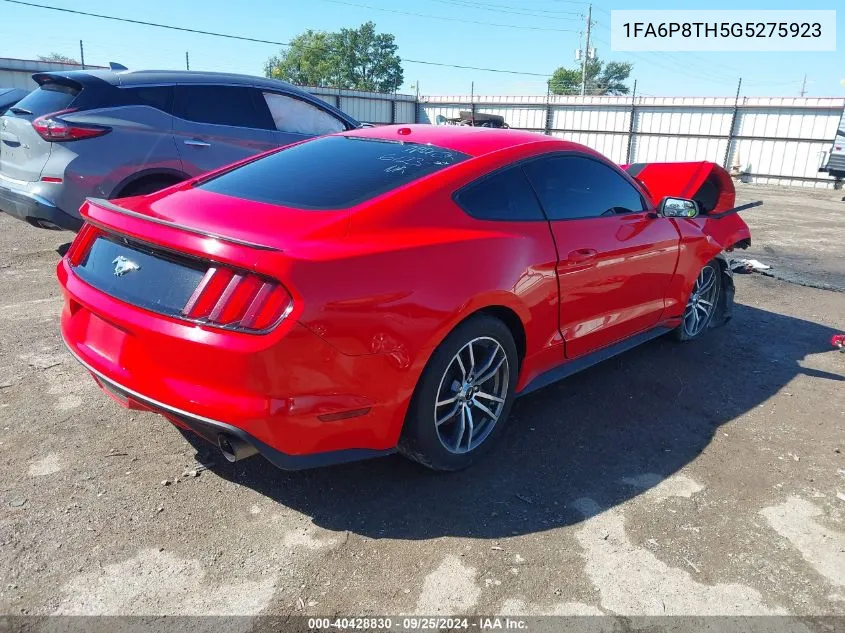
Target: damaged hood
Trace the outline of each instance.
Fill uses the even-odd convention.
[[[688,221],[696,223],[704,232],[725,249],[730,249],[736,246],[747,247],[750,243],[750,230],[742,218],[737,214],[717,218],[708,218],[708,214],[716,214],[724,212],[735,207],[736,198],[734,182],[727,171],[716,163],[701,161],[695,162],[639,163],[620,166],[647,191],[655,205],[668,196],[697,200],[702,211],[701,215]]]

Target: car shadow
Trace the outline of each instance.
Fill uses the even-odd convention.
[[[397,456],[322,469],[285,473],[258,457],[231,464],[216,456],[211,468],[221,476],[312,517],[313,523],[331,530],[346,530],[372,538],[425,539],[446,536],[497,538],[536,532],[582,521],[582,515],[566,503],[587,495],[606,508],[622,503],[692,462],[707,446],[718,428],[765,402],[800,373],[824,380],[845,381],[844,376],[805,368],[799,363],[809,355],[829,351],[832,328],[738,304],[731,324],[711,331],[701,341],[681,345],[666,336],[517,401],[504,440],[487,458],[465,471],[450,474],[434,473]],[[639,480],[639,487],[623,481]]]

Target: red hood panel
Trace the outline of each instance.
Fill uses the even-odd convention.
[[[727,171],[713,162],[695,162],[649,163],[630,164],[621,166],[632,177],[645,187],[656,206],[665,196],[674,196],[697,200],[706,206],[706,211],[716,213],[727,211],[735,206],[735,189],[733,181]],[[750,238],[750,232],[744,220],[737,214],[718,219],[709,219],[705,213],[694,221],[723,248],[728,248],[742,240]]]
[[[192,229],[273,247],[284,250],[299,242],[342,237],[348,232],[349,214],[343,211],[320,211],[304,210],[245,200],[206,191],[189,186],[183,189],[170,190],[164,195],[139,196],[115,201],[117,205],[135,212]]]

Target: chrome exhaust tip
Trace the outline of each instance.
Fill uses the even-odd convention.
[[[218,447],[226,460],[233,463],[257,454],[258,450],[252,445],[232,435],[224,434],[218,434]]]

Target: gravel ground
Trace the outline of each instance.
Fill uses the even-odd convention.
[[[466,472],[436,475],[396,457],[307,472],[284,473],[257,458],[230,465],[212,451],[197,453],[163,417],[124,410],[105,397],[63,348],[58,332],[59,291],[54,280],[55,249],[70,236],[35,229],[2,216],[0,228],[0,614],[452,614],[459,613],[676,615],[845,614],[845,357],[828,347],[831,334],[845,330],[845,295],[755,275],[738,275],[735,320],[699,342],[683,345],[662,338],[518,401],[505,442],[493,456]],[[845,205],[837,192],[743,188],[742,199],[764,198],[768,205],[748,214],[755,240],[753,256],[805,281],[842,284]]]
[[[755,200],[764,200],[764,206],[744,212],[743,216],[753,229],[752,247],[742,253],[741,257],[754,258],[773,267],[771,274],[788,281],[845,292],[845,202],[842,191],[819,189],[740,185],[737,191],[737,203],[741,204]]]

